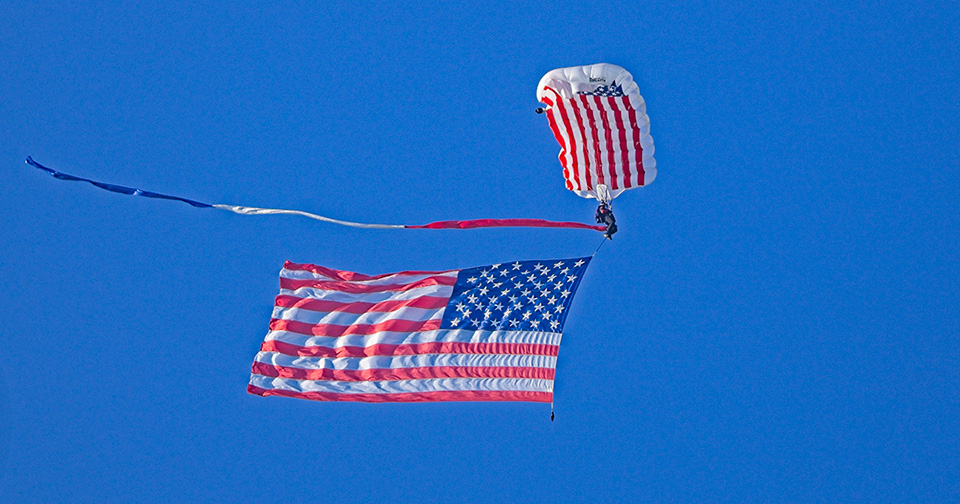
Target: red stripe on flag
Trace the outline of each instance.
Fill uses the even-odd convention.
[[[606,109],[603,104],[600,96],[593,96],[593,101],[600,115],[600,121],[603,125],[607,155],[607,162],[611,189],[615,190],[619,189],[620,182],[617,177],[610,119]]]
[[[347,326],[330,324],[313,324],[289,320],[271,319],[269,326],[270,330],[286,331],[300,334],[316,336],[338,337],[344,335],[365,335],[385,331],[408,332],[418,332],[439,329],[442,319],[432,319],[424,321],[413,321],[398,319],[386,321],[374,324],[356,324]]]
[[[543,96],[540,100],[544,103],[549,107],[553,107],[554,103],[548,96]],[[555,92],[552,88],[545,86],[544,86],[543,90],[548,91],[550,91],[556,94],[556,90]]]
[[[629,104],[628,97],[625,97],[624,100],[629,114],[633,137],[635,159],[636,163],[638,180],[637,185],[642,186],[644,183],[644,177],[645,173],[643,168],[642,157],[642,149],[640,141],[640,131],[637,121],[636,110]],[[632,182],[630,185],[633,186]]]
[[[294,290],[304,287],[350,293],[370,293],[392,291],[400,292],[422,287],[439,286],[452,286],[456,284],[456,276],[434,276],[408,283],[384,285],[364,285],[343,281],[328,281],[307,279],[307,280],[280,278],[280,285],[282,289]]]
[[[251,372],[264,376],[316,381],[323,380],[346,381],[384,381],[447,378],[528,378],[553,380],[556,372],[552,368],[520,367],[442,366],[406,368],[350,370],[336,369],[307,369],[273,365],[255,361]]]
[[[391,300],[374,303],[368,302],[353,302],[347,303],[286,295],[278,295],[275,301],[275,306],[283,308],[294,308],[322,312],[339,312],[357,314],[372,312],[383,313],[395,311],[404,308],[437,309],[445,307],[449,298],[439,297],[423,296],[407,300]]]
[[[600,146],[598,134],[598,123],[594,115],[593,110],[590,104],[590,99],[585,95],[578,95],[586,113],[586,115],[592,130],[592,159],[594,168],[593,171],[597,176],[597,184],[606,184],[605,179],[605,175],[602,168],[602,163],[600,151]],[[586,151],[585,156],[591,153]]]
[[[567,189],[572,189],[573,185],[571,181],[571,175],[567,160],[568,152],[568,147],[558,127],[556,119],[556,115],[553,108],[549,108],[547,112],[548,122],[553,133],[556,139],[561,146],[561,150],[557,157],[563,167],[563,174],[565,181],[565,185]]]
[[[593,169],[591,165],[589,142],[586,134],[584,122],[581,116],[579,104],[574,98],[567,101],[571,106],[576,117],[578,128],[582,142],[581,150],[584,161],[583,172],[585,176],[586,187],[581,190],[590,190],[594,188],[593,181]]]
[[[389,394],[348,394],[324,392],[297,392],[275,389],[269,390],[249,385],[247,389],[250,394],[265,396],[270,396],[274,395],[320,401],[348,401],[371,402],[430,402],[453,401],[504,401],[551,402],[553,394],[549,392],[517,391],[445,391]]]
[[[576,190],[583,190],[580,184],[578,158],[577,160],[576,142],[570,122],[564,106],[565,100],[558,96],[558,106],[554,107],[559,111],[562,121],[561,121],[567,132],[569,142],[568,149],[569,157],[572,166],[568,167],[572,174],[572,177],[568,177],[568,181],[571,181],[576,186]]]
[[[260,350],[264,352],[275,352],[291,356],[336,358],[353,357],[357,358],[377,356],[397,356],[433,354],[528,355],[557,356],[559,347],[555,345],[522,343],[476,343],[454,342],[436,342],[398,345],[378,344],[363,347],[357,346],[342,346],[338,347],[318,346],[302,346],[275,340],[267,340],[262,343]]]
[[[615,121],[617,126],[621,155],[621,159],[623,175],[624,188],[631,187],[630,180],[630,173],[631,175],[627,136],[625,127],[622,120],[621,111],[617,98],[612,97],[608,97],[608,102],[614,112]],[[626,97],[622,99],[625,101]]]
[[[547,113],[548,122],[553,133],[561,148],[558,158],[564,169],[563,174],[565,181],[565,185],[568,190],[572,190],[574,186],[571,175],[572,165],[568,160],[571,155],[571,147],[565,139],[559,128],[553,100],[545,95],[541,100],[548,105]],[[545,86],[544,90],[552,93],[559,98],[560,97],[555,90]]]

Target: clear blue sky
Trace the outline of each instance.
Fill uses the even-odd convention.
[[[355,502],[956,502],[960,499],[960,126],[960,16],[953,2],[636,2],[504,4],[420,2],[399,8],[383,2],[246,7],[188,2],[93,3],[8,0],[0,4],[0,336],[0,494],[16,502],[272,502],[312,500]],[[127,197],[53,179],[23,164],[27,155],[67,173],[213,202],[300,209],[358,221],[397,223],[484,217],[528,217],[589,221],[595,206],[565,190],[547,119],[534,113],[537,80],[552,68],[599,62],[619,64],[632,72],[648,104],[659,169],[657,182],[616,199],[620,233],[595,257],[569,314],[558,366],[555,423],[546,405],[518,403],[343,404],[254,397],[245,392],[250,366],[267,326],[284,259],[374,274],[407,269],[449,269],[521,259],[570,257],[592,253],[600,235],[572,230],[368,231],[333,226],[293,217],[246,217],[164,201]]]

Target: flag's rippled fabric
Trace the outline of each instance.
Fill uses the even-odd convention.
[[[319,400],[383,402],[446,401],[552,401],[554,373],[564,320],[590,257],[544,261],[521,261],[460,270],[433,272],[411,271],[375,276],[287,262],[280,274],[281,287],[267,335],[254,361],[248,392],[259,395],[277,395]]]

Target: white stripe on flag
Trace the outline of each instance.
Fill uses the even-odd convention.
[[[329,358],[317,357],[296,357],[274,352],[259,352],[255,358],[256,361],[277,366],[311,369],[361,370],[372,369],[401,369],[427,367],[446,367],[451,366],[474,367],[495,367],[544,368],[555,369],[557,357],[534,355],[482,354],[429,354],[415,355]]]
[[[609,159],[611,147],[608,141],[609,131],[609,119],[603,106],[599,104],[601,98],[594,96],[584,96],[583,98],[594,120],[595,131],[597,143],[594,158],[597,164],[597,170],[599,174],[598,184],[602,183],[613,189],[615,176],[610,175],[613,170]]]
[[[583,106],[578,97],[569,100],[570,105],[574,112],[572,120],[576,121],[576,128],[582,140],[579,150],[581,154],[582,164],[583,168],[582,172],[585,177],[587,189],[592,189],[596,183],[595,176],[596,165],[593,162],[592,154],[593,150],[592,145],[592,135],[590,131],[589,119]]]
[[[590,180],[587,160],[585,156],[586,147],[582,132],[581,124],[577,119],[576,103],[570,99],[560,98],[557,103],[564,109],[568,123],[568,132],[572,133],[572,138],[574,142],[575,148],[571,154],[575,157],[577,167],[576,174],[575,173],[577,189],[585,191],[590,189]]]
[[[626,162],[623,166],[624,172],[623,178],[624,187],[633,187],[637,185],[635,182],[637,176],[635,162],[635,151],[633,141],[633,132],[627,103],[626,102],[627,98],[615,98],[612,102],[616,108],[619,119],[623,129],[623,136],[621,139],[621,157],[625,152]]]
[[[602,105],[607,117],[607,126],[611,139],[609,146],[610,150],[610,154],[613,159],[612,164],[617,182],[616,186],[610,186],[615,189],[622,189],[629,186],[626,182],[624,165],[623,160],[623,152],[625,147],[621,142],[621,129],[618,128],[616,118],[620,109],[610,104],[612,100],[605,98],[599,98],[598,100]],[[626,136],[625,131],[622,135]]]
[[[345,394],[355,394],[364,393],[381,394],[423,392],[468,391],[519,391],[552,392],[553,380],[521,378],[449,378],[391,381],[318,381],[275,378],[254,374],[250,378],[250,384],[261,389],[275,389],[293,392],[325,392]]]
[[[389,312],[367,312],[359,314],[340,312],[321,312],[296,308],[274,307],[273,319],[288,320],[316,324],[352,325],[363,324],[373,324],[391,320],[425,321],[435,319],[442,319],[444,308],[434,309],[425,309],[405,307]]]
[[[368,280],[350,280],[349,283],[357,285],[389,285],[410,283],[429,278],[438,277],[457,277],[458,271],[446,271],[443,272],[398,273]],[[315,272],[298,269],[291,269],[283,268],[280,273],[281,278],[297,280],[338,281],[345,281],[338,278],[319,272]]]
[[[269,331],[264,341],[274,340],[299,346],[320,346],[333,348],[344,347],[365,347],[375,345],[403,345],[442,342],[475,343],[515,343],[545,345],[560,345],[561,333],[533,331],[489,331],[440,329],[413,333],[406,332],[384,331],[366,335],[349,335],[337,337],[311,336],[285,331]]]
[[[355,302],[369,302],[374,303],[389,300],[409,300],[425,296],[442,297],[449,298],[453,291],[453,286],[437,285],[409,289],[401,292],[395,291],[388,291],[369,293],[351,293],[339,291],[304,287],[295,290],[287,289],[280,289],[279,295],[286,295],[312,299],[321,299],[346,303]]]

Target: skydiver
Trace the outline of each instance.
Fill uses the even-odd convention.
[[[612,240],[612,235],[616,233],[618,229],[616,223],[616,219],[610,207],[607,202],[601,201],[595,215],[596,222],[600,224],[605,224],[607,228],[603,235],[605,238]]]

